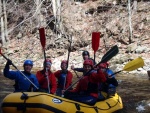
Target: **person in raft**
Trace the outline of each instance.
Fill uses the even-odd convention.
[[[88,51],[84,51],[83,50],[82,55],[83,60],[88,60],[88,59],[93,61],[94,65],[97,63],[95,62],[94,61],[91,57],[90,59],[90,55]],[[84,72],[82,73],[85,74],[84,71],[85,73],[84,68],[75,68],[73,64],[71,67],[72,70],[80,72]]]
[[[93,61],[88,59],[84,61],[83,66],[84,70],[87,74],[82,77],[84,78],[81,78],[77,85],[75,89],[67,91],[64,92],[64,97],[69,99],[83,103],[90,105],[94,105],[96,102],[98,98],[98,84],[106,81],[106,78],[104,73],[100,70],[97,71],[97,73],[93,72],[89,72],[93,67]]]
[[[107,79],[105,83],[103,83],[99,84],[99,94],[98,99],[101,100],[106,100],[104,99],[108,98],[116,93],[116,87],[118,86],[118,82],[115,77],[114,72],[110,69],[108,68],[109,64],[106,62],[107,63],[102,63],[97,67],[100,69],[104,72]]]
[[[15,86],[14,84],[15,91],[13,92],[21,92],[25,91],[26,92],[35,91],[39,90],[36,88],[39,88],[39,84],[37,79],[35,75],[31,73],[31,70],[33,66],[33,61],[31,60],[25,60],[23,65],[24,71],[22,71],[22,73],[19,71],[9,71],[10,69],[10,65],[12,65],[12,61],[8,59],[3,72],[4,76],[10,79],[15,80]],[[32,82],[35,86],[34,86],[30,83]],[[24,75],[24,76],[22,75],[23,73]]]
[[[52,73],[51,68],[52,63],[51,60],[47,59],[46,59],[43,64],[43,69],[38,71],[37,70],[36,76],[39,82],[40,86],[40,90],[39,91],[48,93],[53,94],[55,94],[56,93],[57,85],[56,79],[54,74]]]
[[[70,86],[72,82],[73,74],[68,70],[67,69],[68,65],[68,61],[67,60],[63,60],[61,63],[60,68],[61,66],[61,70],[59,70],[55,72],[54,73],[55,76],[57,80],[57,88],[56,95],[58,96],[62,96],[62,91],[69,87]]]

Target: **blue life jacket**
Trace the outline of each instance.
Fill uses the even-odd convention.
[[[58,80],[58,85],[61,86],[62,86],[62,88],[65,86],[66,82],[67,73],[61,73],[61,74]]]
[[[105,83],[101,83],[100,85],[99,83],[99,90],[105,90],[103,91],[108,92],[108,90],[112,88],[112,89],[116,89],[116,86],[112,84],[110,84],[106,85]],[[107,69],[106,71],[108,75],[111,75],[115,73],[111,70],[111,69]],[[115,78],[115,75],[111,76],[114,78]]]
[[[112,75],[113,78],[114,77],[116,76],[112,74],[114,74],[114,72],[110,69],[108,68],[106,71],[108,75]],[[109,88],[116,88],[114,85],[110,84],[109,83]]]

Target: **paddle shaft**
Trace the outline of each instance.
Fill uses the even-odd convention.
[[[48,93],[50,93],[50,86],[49,81],[50,83],[48,75],[45,74],[46,76],[48,87]],[[46,53],[44,47],[43,50],[45,62],[44,63],[46,63]],[[46,70],[45,69],[46,73],[48,73],[48,69],[45,67],[45,68]],[[45,64],[44,64],[44,66],[47,66]]]
[[[94,61],[95,63],[96,54],[94,52]]]
[[[71,35],[71,40],[70,42],[69,40],[70,44],[68,51],[67,63],[67,67],[66,70],[68,68],[69,62],[70,53],[71,49],[72,37]],[[65,89],[66,81],[66,76],[65,79],[63,86],[63,91]],[[62,97],[64,97],[63,93],[61,96]]]
[[[122,71],[124,70],[119,70],[121,71],[118,71],[110,75],[111,76],[112,76],[121,72]]]
[[[68,51],[67,63],[67,67],[68,69],[69,61],[70,53],[71,49],[72,37],[71,35],[71,40],[70,42],[69,40],[70,44]]]
[[[45,47],[46,43],[45,30],[44,28],[40,28],[39,30],[40,36],[40,41],[43,48],[44,57],[45,61],[44,63],[47,63],[46,62],[46,56]],[[50,86],[49,81],[50,83],[49,79],[48,75],[47,76],[45,73],[46,77],[48,86],[48,93],[50,93]],[[48,70],[45,66],[45,69],[47,70],[45,70],[47,74],[48,74]],[[43,65],[46,66],[45,64]]]
[[[50,86],[49,81],[50,83],[49,78],[47,74],[46,77],[48,85],[48,93],[50,93]],[[45,62],[43,63],[46,63],[46,53],[44,47],[43,50]],[[46,67],[46,73],[48,73],[48,69]],[[44,64],[44,66],[45,66],[45,65]]]
[[[38,91],[39,88],[27,77],[25,76],[27,75],[24,75],[12,62],[12,66],[24,76]],[[1,53],[1,54],[6,60],[10,60],[8,58]]]
[[[48,85],[48,93],[50,93],[50,86],[49,81],[50,83],[49,78],[48,76],[50,75],[46,75],[46,77]],[[48,69],[46,67],[46,73],[48,73]]]

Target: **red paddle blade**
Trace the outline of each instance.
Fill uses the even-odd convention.
[[[45,29],[43,28],[39,28],[40,40],[41,44],[44,50],[46,42],[45,33]]]
[[[94,50],[94,54],[95,54],[99,47],[100,37],[100,32],[92,32],[92,49]]]

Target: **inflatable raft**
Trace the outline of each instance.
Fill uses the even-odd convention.
[[[117,93],[113,96],[103,101],[99,101],[93,106],[88,105],[74,101],[70,100],[57,96],[45,93],[35,92],[25,92],[21,93],[21,92],[19,93],[12,93],[6,96],[3,100],[1,107],[3,113],[111,113],[119,110],[123,108],[123,106],[122,101],[120,97]]]

